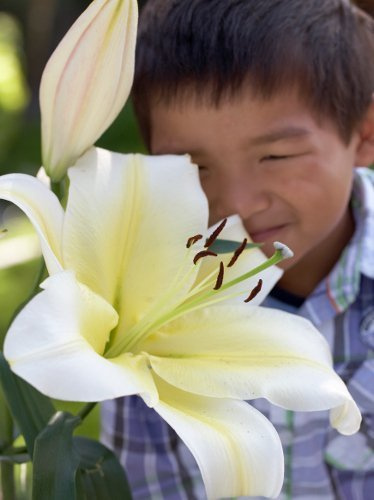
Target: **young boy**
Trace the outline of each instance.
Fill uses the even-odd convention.
[[[344,379],[364,416],[359,434],[348,438],[331,431],[326,412],[294,413],[284,411],[261,400],[252,403],[269,417],[281,435],[285,457],[285,480],[281,498],[309,500],[353,499],[369,500],[374,494],[374,172],[366,168],[374,159],[374,106],[371,101],[374,85],[374,28],[371,20],[346,0],[149,0],[140,21],[134,100],[142,131],[152,154],[189,153],[200,168],[202,184],[210,203],[211,224],[232,213],[238,213],[253,241],[264,242],[264,250],[269,256],[275,239],[292,247],[296,257],[284,263],[284,275],[264,305],[290,311],[310,319],[329,341],[338,373]],[[103,408],[103,439],[117,452],[126,468],[136,499],[204,499],[205,494],[198,468],[188,450],[171,429],[136,396],[106,403]]]

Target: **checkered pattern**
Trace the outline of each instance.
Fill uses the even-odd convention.
[[[327,412],[302,413],[285,411],[261,399],[252,403],[270,419],[281,436],[285,458],[285,482],[279,499],[321,500],[369,500],[374,498],[374,172],[360,167],[356,172],[352,203],[356,224],[356,230],[353,238],[342,254],[334,269],[295,313],[310,319],[328,340],[334,357],[335,369],[347,384],[363,415],[363,423],[358,434],[349,437],[338,435],[329,425]],[[205,500],[204,488],[198,467],[189,451],[169,426],[136,395],[102,403],[102,441],[116,452],[127,471],[135,499],[148,500]],[[269,296],[264,305],[290,310],[289,306]]]

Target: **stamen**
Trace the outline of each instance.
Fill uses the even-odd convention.
[[[189,248],[193,245],[198,241],[204,237],[200,234],[197,234],[197,235],[190,237],[187,241],[186,247]]]
[[[212,288],[217,271],[216,269],[207,275],[197,286],[192,288],[181,300],[174,304],[172,310],[166,308],[169,299],[174,295],[176,288],[176,284],[180,285],[181,282],[185,282],[190,272],[193,272],[194,267],[190,266],[190,271],[180,280],[179,272],[173,279],[174,284],[170,287],[168,292],[162,296],[162,298],[143,319],[141,322],[134,325],[126,335],[115,340],[105,353],[106,358],[116,357],[125,350],[129,351],[135,345],[143,338],[147,337],[150,332],[157,330],[164,325],[188,312],[196,311],[200,309],[241,295],[242,291],[237,291],[231,294],[224,294],[223,292],[269,268],[270,266],[275,265],[285,258],[290,256],[291,252],[286,246],[280,243],[275,243],[276,250],[272,256],[264,262],[240,276],[222,284],[218,290]],[[201,258],[207,256],[218,256],[214,252],[206,250],[200,252],[196,255],[194,260],[195,264]],[[249,302],[260,292],[262,284],[262,280],[260,280],[245,302]],[[189,260],[191,251],[187,250],[185,258]],[[218,275],[215,282],[219,284]],[[218,274],[221,275],[221,268]]]
[[[221,223],[206,240],[204,247],[207,248],[209,248],[215,241],[219,235],[221,233],[227,222],[227,218],[225,218]]]
[[[212,256],[216,257],[217,255],[218,254],[208,250],[203,250],[203,251],[198,252],[195,256],[193,260],[193,261],[195,265],[198,261],[200,259],[207,256]]]
[[[254,299],[259,293],[261,291],[263,282],[260,278],[257,284],[253,289],[247,299],[244,300],[245,303],[247,303]]]
[[[214,289],[215,290],[217,290],[222,286],[224,274],[224,265],[222,261],[220,263],[220,267],[216,282]]]
[[[227,267],[230,267],[234,265],[238,258],[244,250],[247,244],[247,240],[245,237],[242,243],[235,251]]]

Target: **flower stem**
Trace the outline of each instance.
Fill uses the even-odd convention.
[[[97,402],[92,402],[94,403],[89,403],[87,404],[79,411],[77,416],[79,416],[82,421],[88,416],[95,407],[97,404]]]
[[[51,188],[52,192],[56,195],[64,209],[66,206],[67,200],[67,196],[69,185],[69,181],[67,177],[65,176],[61,181],[57,182],[55,182],[51,181]]]
[[[0,451],[10,445],[13,440],[13,421],[7,405],[5,399],[1,386],[0,387]],[[0,462],[0,469],[1,473],[0,478],[1,481],[0,486],[0,497],[3,500],[16,500],[14,478],[14,465],[6,462]]]
[[[51,189],[52,191],[57,197],[60,200],[60,202],[63,197],[64,193],[63,184],[62,182],[55,182],[51,181]]]
[[[0,491],[2,500],[16,500],[15,486],[14,479],[14,465],[5,462],[1,462],[0,466],[1,474],[1,487]]]

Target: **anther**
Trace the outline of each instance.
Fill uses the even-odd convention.
[[[254,299],[259,293],[261,291],[263,282],[260,278],[257,284],[253,289],[247,299],[244,300],[245,303],[247,303]]]
[[[207,250],[203,250],[203,251],[198,252],[195,256],[193,260],[193,261],[195,265],[198,261],[200,259],[207,256],[212,256],[216,257],[217,255],[217,254],[211,251]]]
[[[230,267],[234,265],[238,258],[245,249],[245,248],[247,244],[247,240],[245,237],[243,241],[241,244],[235,251],[229,263],[228,262],[228,267]]]
[[[207,248],[209,248],[215,241],[224,228],[227,222],[227,218],[225,218],[220,224],[206,240],[204,247]]]
[[[220,263],[220,267],[216,282],[214,289],[214,290],[218,290],[222,286],[224,274],[224,265],[222,261]]]
[[[197,234],[197,235],[190,237],[187,241],[186,247],[189,248],[193,245],[198,241],[204,237],[200,234]]]

